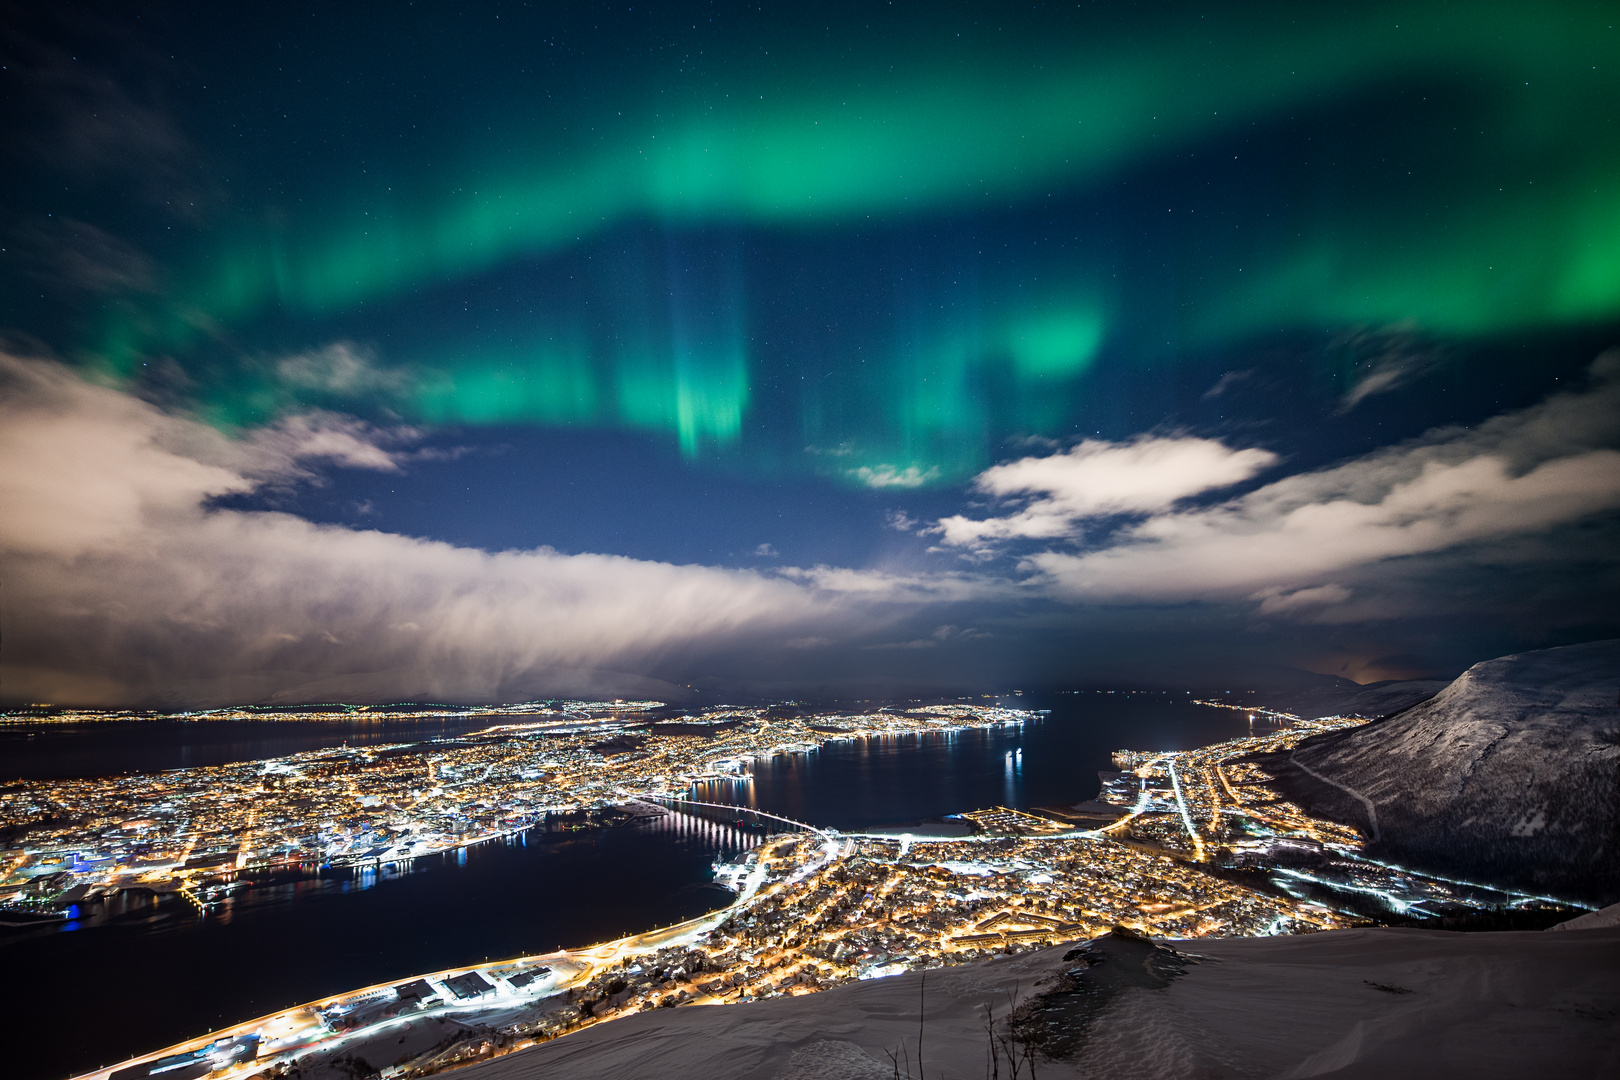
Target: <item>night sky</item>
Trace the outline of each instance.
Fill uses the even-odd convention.
[[[1620,17],[1605,3],[966,4],[13,4],[0,6],[0,700],[183,706],[251,701],[513,700],[548,695],[835,695],[1140,685],[1249,686],[1301,669],[1356,679],[1444,676],[1501,653],[1620,635],[1620,232]]]

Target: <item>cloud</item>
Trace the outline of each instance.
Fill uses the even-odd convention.
[[[1261,615],[1288,614],[1304,610],[1313,612],[1323,607],[1340,604],[1349,599],[1351,591],[1343,586],[1331,584],[1288,591],[1275,587],[1264,590],[1253,598],[1262,600],[1258,610]]]
[[[222,200],[220,191],[205,175],[197,149],[176,120],[163,90],[178,78],[173,59],[150,44],[128,24],[84,10],[34,4],[23,19],[10,9],[0,36],[8,57],[8,80],[13,90],[11,104],[28,158],[50,170],[80,180],[117,179],[127,192],[173,217],[190,222],[199,221]],[[117,65],[98,65],[83,54],[85,49],[117,57]],[[81,41],[77,51],[58,44],[65,31]]]
[[[891,649],[910,650],[936,648],[945,643],[953,641],[968,641],[991,637],[990,633],[973,627],[961,628],[954,625],[940,625],[928,637],[890,642],[874,643],[862,647],[867,650],[887,650]]]
[[[274,371],[282,382],[291,387],[346,398],[378,395],[387,396],[397,395],[408,387],[411,377],[406,371],[378,366],[371,355],[347,342],[336,342],[319,349],[283,357],[275,362]]]
[[[253,700],[509,700],[549,693],[671,693],[714,663],[807,661],[840,645],[885,667],[968,662],[977,650],[946,647],[987,636],[985,619],[996,619],[998,641],[1077,625],[1071,604],[1083,603],[1121,650],[1135,628],[1186,629],[1185,601],[1208,601],[1207,615],[1338,626],[1415,615],[1487,608],[1500,615],[1506,573],[1527,597],[1552,557],[1612,567],[1612,545],[1581,523],[1620,504],[1620,353],[1596,363],[1591,385],[1468,429],[1448,428],[1329,468],[1300,473],[1212,503],[1206,497],[1275,463],[1271,454],[1178,435],[1087,445],[986,470],[976,492],[1013,503],[989,528],[1039,541],[1025,523],[1044,513],[1057,534],[1009,571],[818,566],[738,570],[547,550],[489,552],[369,530],[314,524],[289,514],[221,508],[224,497],[317,480],[330,467],[398,471],[420,456],[419,433],[323,412],[298,414],[236,438],[50,363],[0,356],[0,575],[6,583],[4,681],[9,695],[68,702],[183,704]],[[1596,589],[1585,575],[1569,589]]]
[[[1408,327],[1397,327],[1377,332],[1359,331],[1335,343],[1336,348],[1374,354],[1359,363],[1356,380],[1343,397],[1336,412],[1342,414],[1347,413],[1368,397],[1390,392],[1435,370],[1444,358],[1440,349],[1422,343]]]
[[[936,466],[924,470],[914,464],[901,470],[890,464],[882,464],[874,467],[864,466],[847,471],[847,475],[852,476],[868,487],[879,489],[894,487],[903,488],[917,488],[938,478],[940,471]]]
[[[1254,369],[1245,369],[1225,372],[1202,396],[1202,400],[1209,400],[1222,396],[1239,383],[1256,375]]]
[[[1498,416],[1474,428],[1445,428],[1331,468],[1291,476],[1216,505],[1152,513],[1114,535],[1107,546],[1088,552],[1045,551],[1027,556],[1022,565],[1040,586],[1064,597],[1113,600],[1260,599],[1262,613],[1289,614],[1349,598],[1325,578],[1392,560],[1536,534],[1620,507],[1620,353],[1608,353],[1592,366],[1592,384],[1584,391],[1559,393],[1532,407]]]
[[[559,686],[646,685],[656,665],[726,647],[752,646],[764,634],[839,636],[883,622],[855,598],[775,575],[538,549],[492,553],[380,532],[316,525],[288,514],[208,508],[221,495],[248,492],[306,470],[311,459],[375,469],[397,468],[397,435],[325,413],[296,417],[238,440],[111,388],[87,383],[57,364],[0,356],[0,562],[7,584],[5,682],[10,693],[51,700],[154,701],[435,697],[468,700],[509,699]]]
[[[1244,481],[1276,463],[1276,455],[1262,449],[1232,449],[1215,440],[1192,437],[1143,436],[1124,444],[1088,439],[1064,453],[1043,457],[1028,457],[988,469],[975,479],[977,491],[1003,499],[1029,498],[1021,509],[1003,516],[980,520],[958,515],[940,519],[928,532],[940,534],[944,546],[986,554],[999,542],[1016,539],[1050,540],[1080,536],[1085,519],[1164,510],[1181,500]]]
[[[1008,439],[1006,444],[1022,449],[1042,449],[1050,451],[1059,449],[1063,444],[1058,440],[1044,436],[1031,434]]]
[[[157,287],[158,269],[153,260],[134,246],[91,224],[65,217],[28,224],[18,230],[16,261],[31,277],[52,288],[79,291],[99,295],[128,295],[153,292]]]
[[[321,461],[344,467],[397,473],[402,462],[418,454],[400,449],[417,441],[421,433],[409,427],[385,429],[345,416],[318,410],[286,417],[273,425],[253,433],[239,450],[239,468],[259,479],[305,477],[309,475],[302,462]]]
[[[1010,600],[1030,595],[1025,587],[1007,578],[978,574],[926,572],[896,572],[879,569],[862,569],[817,565],[809,568],[785,567],[778,572],[781,576],[806,584],[826,593],[860,598],[875,603],[930,603]]]
[[[767,542],[758,545],[752,553],[755,557],[762,558],[780,558],[780,552],[771,544]]]

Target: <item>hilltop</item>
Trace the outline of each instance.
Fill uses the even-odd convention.
[[[993,1009],[997,1033],[1016,1054],[1028,1043],[1013,1038],[1005,1019],[1016,996],[1023,1036],[1040,1041],[1035,1074],[1045,1080],[1177,1080],[1197,1076],[1249,1077],[1488,1078],[1538,1075],[1553,1067],[1563,1076],[1601,1076],[1620,1052],[1620,929],[1606,928],[1562,933],[1463,934],[1415,930],[1348,930],[1293,937],[1157,943],[1111,934],[1078,949],[1059,947],[950,968],[846,985],[822,993],[714,1008],[694,1007],[645,1012],[466,1069],[465,1080],[607,1080],[654,1076],[672,1080],[873,1080],[902,1076],[965,1080],[986,1074],[990,1055],[985,1012]],[[1003,1053],[998,1074],[1013,1075]]]

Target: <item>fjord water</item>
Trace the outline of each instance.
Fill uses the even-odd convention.
[[[693,797],[715,802],[734,802],[819,826],[848,830],[891,825],[997,805],[1016,807],[1070,804],[1097,796],[1098,770],[1111,769],[1114,749],[1165,750],[1186,749],[1250,733],[1244,713],[1193,704],[1189,694],[1083,694],[1003,698],[998,705],[1051,712],[1016,727],[971,729],[952,734],[836,741],[808,754],[783,755],[753,762],[753,781],[745,786],[721,782],[701,785]]]
[[[603,940],[686,918],[725,904],[729,895],[711,884],[710,863],[759,842],[759,833],[688,821],[576,832],[532,832],[509,841],[418,860],[407,869],[329,871],[317,878],[254,885],[204,917],[178,899],[88,909],[85,918],[47,929],[0,928],[0,966],[28,977],[0,981],[0,1010],[31,1037],[11,1048],[7,1072],[21,1080],[54,1080],[307,1000],[420,972]],[[1006,706],[1052,710],[1025,725],[942,735],[836,742],[810,754],[756,761],[749,785],[705,785],[693,795],[707,801],[727,801],[842,830],[889,825],[992,805],[1024,806],[1069,803],[1093,797],[1113,749],[1183,749],[1248,732],[1243,713],[1192,705],[1186,695],[1086,695],[1004,698]],[[108,736],[124,740],[144,729],[148,746],[116,757],[126,771],[130,761],[242,760],[349,742],[391,742],[451,735],[490,723],[481,717],[477,724],[413,730],[390,720],[385,739],[365,730],[311,731],[307,722],[230,733],[231,721],[134,727]],[[39,753],[22,760],[29,775],[66,775],[100,756],[98,730],[88,745],[65,740],[60,761]],[[0,776],[20,771],[7,757]]]
[[[455,736],[501,722],[492,716],[411,718],[372,714],[356,714],[347,719],[295,721],[183,719],[163,718],[0,725],[0,782],[21,779],[62,779],[209,766],[283,756],[320,749],[415,741]]]

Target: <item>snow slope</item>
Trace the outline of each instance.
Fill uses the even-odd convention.
[[[1562,931],[1610,928],[1620,928],[1620,904],[1613,904],[1599,910],[1585,914],[1550,927],[1549,931]]]
[[[1041,1080],[1190,1080],[1201,1077],[1246,1078],[1362,1077],[1380,1080],[1557,1076],[1564,1080],[1620,1074],[1620,928],[1558,933],[1457,933],[1393,929],[1338,931],[1299,937],[1171,942],[1198,955],[1178,977],[1120,991],[1100,1006],[1072,1059],[1036,1062]],[[1028,995],[1074,965],[1058,948],[927,973],[922,1065],[917,1066],[921,973],[847,985],[824,993],[741,1005],[660,1009],[618,1020],[456,1073],[467,1080],[879,1080],[897,1075],[887,1052],[904,1050],[899,1075],[947,1080],[975,1080],[986,1073],[985,1006],[1004,1016],[1010,994]]]
[[[1280,791],[1316,814],[1356,825],[1369,837],[1369,852],[1427,869],[1604,905],[1620,897],[1620,639],[1512,655],[1475,665],[1431,699],[1366,726],[1307,738],[1293,753],[1260,759]]]

